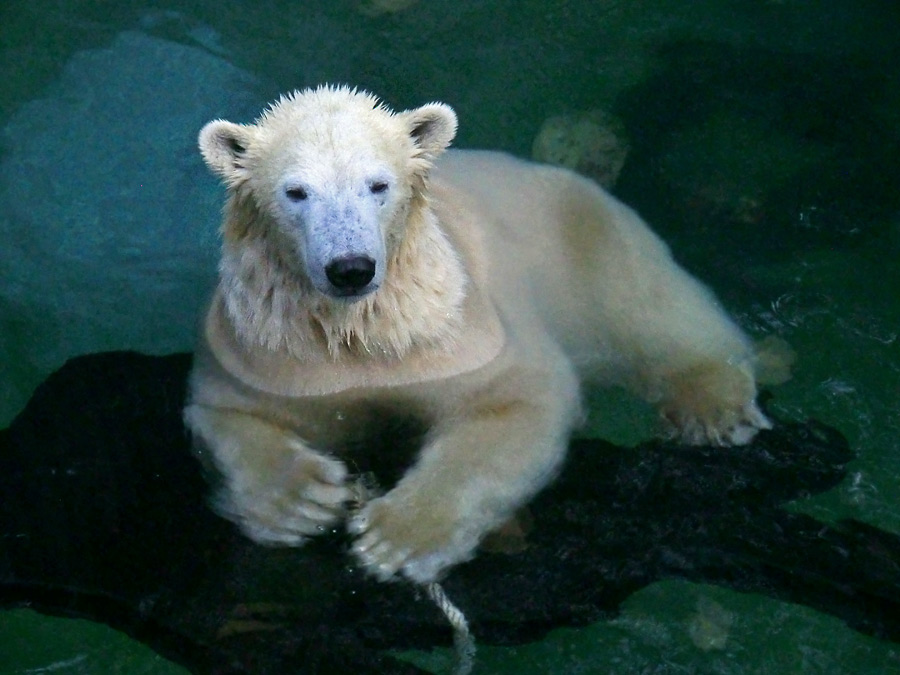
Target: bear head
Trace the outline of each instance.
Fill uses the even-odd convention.
[[[370,94],[345,87],[325,86],[284,95],[251,124],[237,124],[222,120],[211,121],[200,131],[199,144],[205,163],[227,183],[233,199],[253,211],[253,218],[237,221],[238,231],[231,232],[226,218],[225,239],[256,235],[277,238],[279,251],[289,251],[287,264],[325,296],[351,301],[373,294],[383,283],[390,256],[402,239],[413,199],[422,197],[427,174],[435,158],[448,147],[456,133],[457,117],[451,108],[438,102],[396,114]]]

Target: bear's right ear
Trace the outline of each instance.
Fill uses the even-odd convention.
[[[224,179],[228,185],[232,185],[238,183],[246,176],[247,170],[244,162],[248,146],[252,139],[252,127],[233,123],[223,120],[215,120],[206,124],[199,133],[198,143],[203,158],[209,168]]]

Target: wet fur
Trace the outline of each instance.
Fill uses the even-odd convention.
[[[562,463],[570,433],[581,418],[580,387],[584,380],[623,385],[657,405],[672,434],[692,443],[741,444],[770,423],[756,406],[752,347],[705,288],[676,265],[667,248],[633,212],[592,183],[571,173],[488,152],[451,152],[440,157],[455,133],[456,117],[439,103],[393,114],[368,95],[343,88],[323,88],[284,96],[252,126],[213,121],[200,133],[202,155],[229,187],[220,285],[205,321],[185,415],[201,454],[223,477],[214,504],[261,544],[297,545],[347,518],[346,504],[354,499],[352,446],[364,442],[381,410],[413,416],[427,428],[416,461],[387,493],[372,499],[347,521],[359,562],[382,579],[400,573],[421,583],[436,579],[447,567],[471,557],[480,541],[552,479]],[[323,292],[308,269],[310,236],[340,236],[345,223],[357,230],[366,222],[377,222],[385,251],[383,281],[352,302]],[[284,175],[309,186],[324,213],[354,213],[352,222],[335,218],[329,229],[303,219],[315,209],[278,202]],[[369,175],[388,176],[393,193],[374,201],[364,188]]]

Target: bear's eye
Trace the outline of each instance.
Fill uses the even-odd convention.
[[[307,199],[308,195],[305,189],[301,187],[292,187],[286,189],[285,192],[286,196],[292,201],[302,201]]]
[[[369,188],[371,193],[376,194],[380,194],[386,192],[388,188],[388,183],[385,181],[375,181],[370,184]]]

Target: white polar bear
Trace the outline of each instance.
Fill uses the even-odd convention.
[[[185,415],[202,455],[222,476],[214,506],[257,542],[294,546],[341,521],[353,494],[346,449],[366,440],[372,426],[389,412],[416,417],[429,427],[416,460],[397,484],[347,520],[359,561],[382,579],[400,573],[417,582],[433,582],[447,567],[471,557],[480,540],[551,480],[562,462],[571,431],[580,418],[580,380],[623,384],[653,403],[681,439],[690,443],[743,444],[770,423],[756,406],[752,346],[704,287],[675,264],[668,250],[635,213],[593,183],[566,170],[521,161],[497,152],[445,151],[456,133],[456,115],[439,102],[394,114],[370,95],[343,87],[324,87],[283,96],[251,126],[213,120],[199,134],[203,158],[228,186],[219,285],[204,323]]]

